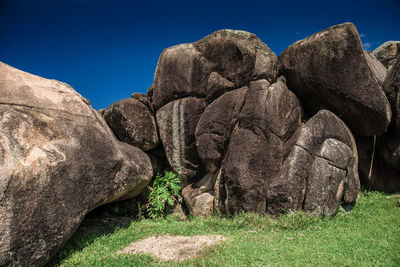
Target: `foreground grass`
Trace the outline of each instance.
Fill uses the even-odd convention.
[[[79,229],[51,263],[52,265],[69,266],[154,266],[158,265],[173,266],[400,266],[400,209],[397,198],[375,192],[362,192],[357,204],[351,212],[340,211],[334,218],[314,218],[302,213],[286,215],[274,220],[266,216],[260,216],[253,214],[241,214],[232,219],[213,217],[205,219],[195,218],[188,220],[180,220],[172,218],[153,220],[132,221],[124,225],[101,227],[96,231],[89,234]],[[147,255],[116,255],[115,252],[125,247],[134,241],[150,236],[164,234],[193,236],[194,235],[217,234],[226,236],[229,240],[221,244],[206,250],[200,258],[188,260],[183,262],[162,262]]]

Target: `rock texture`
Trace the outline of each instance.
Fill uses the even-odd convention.
[[[248,87],[244,87],[224,94],[206,108],[197,125],[195,134],[196,136],[196,142],[198,154],[207,167],[210,172],[215,172],[223,154],[226,148],[232,131],[237,122],[239,114],[243,107],[247,92]]]
[[[122,141],[146,151],[152,150],[158,146],[159,141],[155,119],[153,112],[149,109],[150,103],[146,103],[143,99],[147,99],[142,97],[142,101],[132,98],[128,98],[119,101],[113,104],[106,109],[103,114],[104,119],[120,141]]]
[[[135,99],[136,99],[148,107],[150,111],[154,113],[154,110],[153,105],[152,105],[150,96],[146,95],[148,94],[138,93],[134,93],[130,96]]]
[[[393,64],[398,55],[400,55],[400,41],[389,41],[382,44],[377,48],[373,51],[373,53],[378,60],[387,68],[389,69]]]
[[[400,136],[400,54],[394,63],[392,68],[388,73],[383,86],[385,93],[391,105],[393,114],[392,118],[392,122],[391,126],[393,127],[393,131],[397,133],[398,136]]]
[[[121,199],[132,197],[140,193],[152,177],[151,163],[147,155],[139,149],[116,140],[112,133],[98,113],[89,106],[83,98],[65,83],[46,79],[20,71],[0,62],[0,241],[0,265],[27,266],[44,265],[49,259],[67,240],[78,226],[87,212],[102,204]]]
[[[215,181],[214,178],[214,174],[210,172],[205,175],[201,180],[196,183],[187,186],[183,189],[182,194],[189,210],[190,214],[194,216],[205,216],[212,215],[214,211],[214,185]]]
[[[392,121],[387,132],[383,135],[376,138],[375,143],[373,138],[357,140],[357,144],[360,151],[360,177],[365,185],[377,190],[383,191],[388,193],[399,192],[400,190],[400,91],[400,54],[389,71],[384,84],[384,90],[389,100],[393,112]]]
[[[351,204],[356,200],[360,187],[357,169],[358,159],[357,151],[354,139],[350,131],[340,119],[329,111],[322,110],[314,116],[298,129],[292,138],[294,142],[288,155],[283,164],[277,177],[268,190],[267,199],[267,210],[272,214],[278,214],[288,210],[298,210],[303,208],[314,213],[329,215],[334,214],[341,201]]]
[[[173,170],[178,174],[181,179],[182,186],[185,186],[197,180],[202,175],[203,169],[200,163],[196,148],[195,137],[195,130],[198,121],[205,108],[205,99],[190,97],[172,101],[157,111],[156,116],[161,140],[169,163]]]
[[[221,213],[231,214],[246,211],[265,213],[276,216],[285,212],[303,209],[315,214],[333,215],[340,204],[354,204],[358,195],[360,185],[357,168],[358,162],[357,150],[353,136],[345,124],[331,112],[325,110],[319,112],[303,125],[301,121],[302,114],[300,104],[296,96],[287,89],[285,80],[282,76],[277,82],[271,85],[264,79],[251,82],[249,86],[225,93],[206,108],[197,125],[196,132],[196,142],[201,160],[207,166],[209,173],[200,181],[184,188],[183,195],[192,215],[206,215],[215,210]],[[210,205],[212,199],[215,205]]]
[[[354,25],[350,23],[337,25],[315,34],[303,40],[298,41],[287,48],[279,57],[279,73],[286,77],[288,86],[301,100],[306,112],[310,115],[314,114],[321,109],[327,109],[333,112],[346,122],[354,133],[363,136],[379,135],[385,132],[390,122],[391,116],[391,111],[389,103],[366,59],[358,33]]]
[[[367,51],[364,51],[364,54],[368,64],[371,70],[380,86],[383,86],[383,84],[386,78],[387,72],[387,70],[383,64],[371,53]]]
[[[211,102],[223,93],[230,90],[248,85],[250,81],[260,79],[266,79],[270,82],[275,81],[277,74],[277,59],[275,54],[255,35],[244,31],[226,30],[220,30],[194,43],[177,45],[164,50],[159,59],[154,79],[154,85],[151,91],[153,104],[156,110],[160,108],[169,102],[187,96],[207,98],[208,102]]]
[[[218,205],[221,212],[237,213],[243,210],[264,213],[266,205],[266,191],[279,169],[284,156],[285,144],[300,123],[300,107],[296,97],[286,87],[283,79],[270,86],[266,80],[258,80],[250,84],[245,103],[239,116],[237,124],[231,136],[228,148],[220,170],[219,201]]]

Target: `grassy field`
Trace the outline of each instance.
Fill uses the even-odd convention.
[[[169,217],[165,219],[133,221],[118,219],[109,221],[91,228],[83,224],[50,264],[58,266],[222,266],[400,266],[400,209],[397,197],[374,192],[363,191],[356,205],[350,213],[340,210],[334,218],[314,218],[302,213],[297,213],[286,215],[274,220],[266,216],[260,216],[253,214],[241,214],[233,218],[223,218],[213,217],[205,219],[193,218],[185,220]],[[221,244],[207,249],[203,252],[201,257],[181,262],[163,262],[147,255],[116,255],[115,252],[125,247],[134,241],[150,236],[163,234],[191,236],[195,235],[216,234],[226,236],[228,240]]]

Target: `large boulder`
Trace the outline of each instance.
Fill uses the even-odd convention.
[[[118,141],[99,114],[76,92],[67,84],[53,80],[45,79],[16,69],[0,62],[0,232],[0,265],[27,266],[43,266],[57,250],[64,244],[79,225],[84,216],[91,210],[105,203],[137,196],[152,178],[152,170],[149,157],[140,149]]]
[[[146,104],[139,100],[134,98],[128,98],[119,101],[111,105],[104,111],[103,116],[108,125],[113,131],[120,141],[122,141],[146,151],[152,150],[159,145],[159,141],[155,119],[153,112],[149,108]]]
[[[318,214],[333,215],[341,202],[352,204],[357,198],[360,186],[357,168],[358,164],[357,148],[352,134],[345,124],[334,114],[326,110],[322,110],[297,129],[292,138],[293,143],[287,156],[274,180],[268,189],[267,198],[267,211],[274,215],[282,213],[288,210],[298,210],[302,209]]]
[[[279,73],[286,77],[288,86],[300,99],[306,112],[311,116],[322,109],[328,109],[340,117],[351,129],[354,134],[364,136],[378,135],[385,132],[390,122],[391,112],[390,105],[375,75],[367,61],[358,33],[354,25],[350,23],[337,25],[315,34],[305,39],[296,42],[287,48],[279,57]]]
[[[373,53],[378,60],[387,68],[389,69],[393,64],[397,56],[400,55],[400,41],[389,41],[382,44],[377,48],[373,51]]]
[[[175,100],[160,108],[156,113],[157,123],[159,130],[160,136],[165,152],[167,158],[170,165],[174,171],[181,179],[182,186],[185,186],[199,180],[203,173],[203,168],[200,162],[196,148],[195,131],[197,123],[205,108],[205,101],[201,98],[188,97]]]
[[[192,96],[206,98],[208,103],[215,99],[226,91],[245,86],[252,80],[265,79],[271,83],[274,82],[277,76],[277,59],[275,54],[255,35],[244,31],[226,30],[220,30],[194,43],[182,44],[165,49],[161,55],[157,65],[154,80],[154,85],[151,90],[153,105],[156,110],[173,100],[184,97]]]

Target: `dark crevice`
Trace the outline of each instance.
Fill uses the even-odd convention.
[[[337,166],[337,164],[330,159],[322,156],[321,155],[317,155],[315,156],[325,160],[328,164],[332,166],[342,170],[347,171],[347,168],[342,168],[344,167]]]
[[[296,146],[306,151],[309,155],[313,156],[313,153],[309,151],[309,150],[302,146],[296,143],[293,145]]]
[[[10,184],[12,179],[13,179],[14,175],[11,175],[10,179],[8,180],[4,190],[3,191],[3,196],[0,200],[0,202],[1,204],[4,200],[6,196],[6,193]]]
[[[284,141],[283,138],[284,140],[283,136],[281,136],[274,131],[274,130],[269,127],[267,127],[267,128],[271,134],[272,134],[278,138],[282,141]]]

